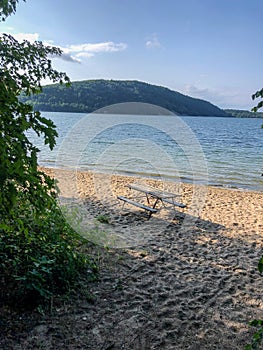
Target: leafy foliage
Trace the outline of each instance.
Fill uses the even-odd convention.
[[[263,89],[260,90],[256,92],[256,93],[252,95],[252,99],[255,100],[257,98],[261,98],[263,99]],[[252,110],[252,111],[257,112],[258,110],[259,109],[263,107],[263,101],[262,99]]]
[[[255,334],[253,336],[252,343],[246,345],[245,350],[260,350],[260,346],[263,342],[263,320],[254,320],[249,323],[252,326],[257,328],[257,330]],[[258,269],[261,274],[263,273],[263,256],[262,256],[259,261],[258,264]]]
[[[263,256],[262,256],[258,263],[258,269],[260,273],[263,273]]]
[[[22,304],[29,302],[31,305],[38,302],[44,298],[49,298],[55,294],[63,294],[78,284],[78,280],[84,274],[86,278],[92,279],[96,278],[97,267],[91,259],[87,256],[76,250],[81,244],[85,243],[84,239],[80,239],[79,235],[74,232],[64,219],[55,201],[51,207],[42,211],[41,215],[38,214],[36,209],[22,195],[10,213],[9,217],[5,217],[0,226],[0,271],[2,279],[1,297],[8,302],[14,302]]]
[[[45,144],[49,145],[51,149],[54,147],[57,134],[53,122],[41,116],[39,112],[33,110],[32,106],[19,102],[18,96],[22,90],[27,95],[41,91],[40,81],[48,77],[61,83],[70,81],[65,74],[53,70],[51,66],[51,61],[46,57],[51,54],[59,55],[61,53],[59,49],[51,47],[46,47],[40,42],[31,44],[27,41],[20,43],[11,36],[3,34],[0,38],[0,99],[1,103],[0,110],[0,146],[1,150],[0,159],[0,214],[7,214],[15,203],[18,196],[21,191],[26,194],[31,203],[36,206],[39,210],[49,205],[50,195],[54,190],[54,182],[42,172],[38,171],[37,166],[37,152],[40,152],[29,140],[26,132],[30,130],[34,131],[38,136],[43,135]]]
[[[11,302],[15,300],[19,302],[32,301],[36,302],[42,298],[49,298],[55,293],[64,293],[76,284],[81,275],[95,277],[96,267],[89,258],[77,249],[84,240],[75,233],[65,220],[56,202],[57,191],[54,180],[38,169],[37,155],[39,150],[28,138],[29,131],[43,137],[45,143],[52,149],[55,144],[57,133],[53,122],[45,118],[31,106],[20,101],[19,97],[22,92],[27,96],[42,92],[41,81],[47,78],[54,82],[69,84],[69,79],[65,73],[56,72],[52,67],[50,56],[61,55],[61,50],[55,47],[45,46],[40,42],[31,43],[27,41],[19,42],[10,35],[2,34],[0,38],[0,187],[0,276],[1,280],[0,291],[1,299]],[[17,0],[3,0],[1,6],[0,11],[1,21],[16,10]]]
[[[263,320],[254,320],[250,322],[250,325],[258,328],[256,332],[253,337],[252,343],[247,345],[246,344],[245,350],[260,350],[260,346],[263,342]],[[252,95],[252,99],[259,98],[259,97],[263,98],[263,89],[261,89],[254,94]],[[258,265],[258,269],[261,274],[263,273],[263,256],[259,259]],[[258,105],[253,108],[252,111],[257,112],[259,108],[263,108],[263,100],[258,103]],[[263,129],[263,125],[262,123],[262,127]]]
[[[245,350],[258,350],[263,349],[259,346],[262,344],[263,340],[263,320],[255,320],[250,322],[250,325],[258,328],[256,333],[253,335],[253,339],[251,344],[247,344],[245,347]]]
[[[7,17],[13,13],[17,12],[16,11],[16,7],[19,0],[1,0],[0,9],[0,21],[5,21],[6,17]],[[22,0],[25,1],[27,0]]]
[[[21,101],[33,104],[36,109],[44,111],[84,112],[89,113],[109,105],[126,102],[142,102],[157,105],[177,114],[184,115],[223,116],[228,116],[225,112],[217,107],[206,101],[189,97],[163,87],[152,85],[143,82],[135,81],[93,80],[73,82],[68,89],[63,86],[55,84],[44,87],[42,93],[36,96],[27,97],[25,94],[21,96]]]

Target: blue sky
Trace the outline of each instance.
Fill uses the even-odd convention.
[[[29,0],[25,3],[20,1],[16,13],[1,24],[0,31],[14,34],[19,38],[36,39],[62,48],[65,54],[59,59],[53,59],[54,65],[58,70],[65,71],[72,81],[79,80],[105,78],[103,79],[139,80],[166,87],[194,97],[205,99],[222,108],[251,109],[256,103],[251,100],[252,93],[263,87],[262,63],[263,59],[263,23],[262,19],[263,9],[263,0],[76,0],[72,1],[58,0]]]

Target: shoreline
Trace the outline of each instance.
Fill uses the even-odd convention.
[[[77,172],[80,173],[87,173],[94,174],[92,173],[100,174],[104,174],[107,176],[115,176],[128,177],[132,179],[144,179],[156,181],[170,182],[176,184],[180,183],[187,184],[194,186],[201,186],[219,188],[227,190],[239,191],[250,192],[263,193],[263,184],[262,186],[262,190],[258,189],[252,189],[248,187],[238,187],[241,185],[222,184],[209,182],[205,185],[203,181],[193,183],[193,181],[175,177],[171,178],[163,176],[164,177],[151,176],[146,174],[133,173],[129,174],[124,172],[117,174],[113,174],[110,172],[102,172],[91,170],[82,169],[78,169]],[[48,169],[48,171],[53,172],[59,171],[76,172],[76,170],[72,168],[68,167],[63,168],[61,167],[44,166],[40,165],[38,169]]]

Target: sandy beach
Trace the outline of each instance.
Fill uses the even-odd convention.
[[[81,172],[76,173],[68,171],[45,169],[47,173],[57,178],[61,192],[60,197],[61,204],[66,207],[65,214],[76,229],[95,243],[108,248],[109,253],[101,256],[100,281],[91,285],[91,291],[94,296],[94,304],[80,302],[79,308],[72,311],[59,310],[51,322],[42,324],[32,329],[29,334],[16,349],[33,349],[37,342],[42,345],[41,349],[90,349],[95,350],[126,349],[133,350],[156,349],[227,350],[242,349],[250,340],[255,330],[247,325],[253,318],[263,318],[263,301],[262,296],[263,278],[257,270],[257,263],[262,254],[263,220],[263,193],[227,189],[182,183],[178,184],[149,179]],[[123,207],[117,196],[122,195],[129,197],[135,194],[125,186],[130,183],[146,184],[178,194],[178,200],[187,206],[183,209],[162,208],[148,220],[147,213],[143,210],[127,204]]]

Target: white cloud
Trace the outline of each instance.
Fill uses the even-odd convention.
[[[191,95],[191,96],[204,99],[211,98],[211,96],[215,96],[215,94],[218,98],[218,92],[217,92],[214,90],[210,90],[207,88],[201,88],[197,87],[194,85],[186,85],[185,90],[184,88],[185,93]]]
[[[48,46],[48,45],[53,46],[54,46],[54,41],[52,40],[45,40],[43,43]]]
[[[32,43],[35,41],[39,40],[39,34],[37,33],[19,33],[15,34],[12,34],[12,35],[17,41],[22,42],[24,40],[26,40]]]
[[[101,42],[103,43],[97,43],[93,44],[87,43],[76,45],[71,45],[63,49],[66,52],[78,52],[94,54],[94,53],[107,52],[116,52],[125,50],[127,48],[127,44],[123,43],[105,42]]]
[[[80,61],[78,58],[64,52],[62,52],[61,56],[54,56],[68,62],[79,63],[81,63],[81,59]]]
[[[200,88],[194,85],[187,85],[181,92],[192,97],[203,99],[212,103],[222,108],[230,108],[247,109],[251,109],[251,97],[249,92],[243,91],[237,88],[231,87],[227,87],[220,89]]]
[[[153,38],[148,39],[145,44],[148,49],[154,48],[158,48],[162,46],[161,45],[155,33],[152,37]]]
[[[79,52],[81,53],[77,53],[75,57],[79,57],[90,58],[94,56],[94,53],[88,52]]]
[[[53,56],[68,62],[81,63],[81,58],[90,58],[99,53],[109,53],[122,51],[127,48],[127,43],[115,43],[111,41],[106,42],[94,43],[84,43],[75,45],[73,44],[63,47],[55,44],[53,40],[46,40],[42,43],[47,46],[55,46],[60,48],[63,52],[61,56]],[[39,40],[39,33],[10,33],[14,38],[20,42],[24,40],[27,40],[32,43]]]
[[[62,56],[60,58],[65,60],[68,61],[74,62],[81,63],[80,57],[81,58],[90,58],[94,56],[95,54],[100,53],[106,53],[117,52],[125,50],[127,48],[127,44],[123,43],[106,42],[103,42],[99,43],[86,43],[75,45],[69,45],[66,47],[60,47],[63,52]]]

